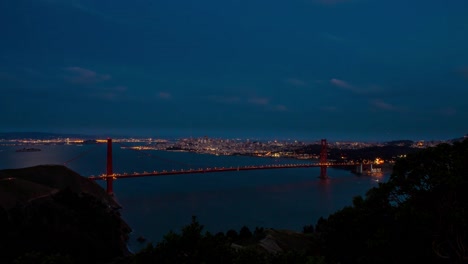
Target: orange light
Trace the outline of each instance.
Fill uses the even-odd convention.
[[[384,163],[384,160],[380,159],[381,158],[376,158],[374,162],[374,164],[379,164],[379,165]]]

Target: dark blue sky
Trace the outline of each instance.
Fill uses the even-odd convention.
[[[324,137],[331,139],[445,139],[462,136],[468,132],[468,0],[439,1],[375,0],[224,0],[174,0],[170,1],[148,0],[2,0],[0,6],[0,131],[32,131],[166,136],[172,134],[191,136],[243,136],[316,139]]]

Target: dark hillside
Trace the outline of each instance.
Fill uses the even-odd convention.
[[[417,152],[419,149],[408,146],[402,146],[389,145],[385,146],[379,146],[367,147],[359,149],[344,149],[342,150],[334,148],[329,150],[329,158],[335,160],[339,160],[342,155],[346,155],[349,160],[359,160],[368,159],[372,160],[378,157],[385,160],[391,160],[396,158],[401,155],[408,155],[406,154]]]
[[[379,187],[369,190],[365,197],[355,197],[353,204],[331,215],[326,219],[320,219],[316,226],[316,233],[320,238],[321,250],[329,263],[468,263],[468,194],[468,139],[454,144],[443,144],[408,154],[406,158],[397,160],[390,178],[387,183],[380,183]]]
[[[101,187],[94,182],[83,177],[63,166],[49,166],[45,165],[28,168],[0,171],[0,263],[52,263],[50,258],[71,260],[75,263],[106,263],[129,254],[126,244],[130,230],[129,226],[121,219],[117,204]]]
[[[35,198],[50,195],[57,190],[43,185],[28,181],[17,178],[6,178],[0,179],[0,206],[6,209],[10,209],[18,204],[22,204],[27,202]]]
[[[374,159],[378,157],[385,160],[389,160],[399,156],[415,152],[419,150],[408,145],[400,145],[390,144],[383,146],[377,146],[367,147],[356,149],[342,149],[331,147],[328,148],[328,159],[333,160],[341,160],[344,155],[348,160],[353,160]],[[321,145],[309,145],[295,150],[296,153],[300,154],[304,154],[319,155],[321,151]]]
[[[60,190],[67,188],[76,193],[81,193],[81,192],[89,194],[101,200],[101,201],[114,207],[118,207],[118,204],[110,197],[107,194],[100,186],[93,181],[85,178],[75,172],[64,166],[58,165],[41,165],[37,166],[19,169],[14,169],[0,170],[0,179],[11,178],[19,179],[40,185],[44,187]]]

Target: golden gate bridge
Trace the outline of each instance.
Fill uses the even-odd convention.
[[[231,167],[213,167],[193,169],[164,170],[160,171],[144,172],[140,173],[136,172],[132,173],[113,173],[113,167],[112,144],[112,138],[107,138],[107,154],[106,173],[99,176],[88,176],[90,180],[106,180],[106,190],[108,194],[113,195],[113,181],[118,179],[143,177],[166,176],[173,175],[210,173],[236,171],[261,170],[278,169],[306,168],[320,167],[320,179],[327,179],[327,167],[351,166],[355,166],[355,163],[346,163],[328,162],[327,157],[327,143],[326,139],[321,139],[321,150],[319,158],[319,162],[315,163],[284,164],[262,165],[243,166]]]

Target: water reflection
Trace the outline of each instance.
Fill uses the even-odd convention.
[[[230,172],[127,179],[118,180],[114,182],[115,199],[123,206],[122,215],[134,230],[133,237],[144,236],[148,241],[157,242],[170,230],[177,230],[189,223],[192,215],[196,215],[207,230],[212,232],[225,231],[231,228],[239,230],[244,224],[252,228],[259,226],[301,231],[304,225],[315,224],[319,217],[325,217],[337,210],[352,203],[352,198],[357,195],[363,195],[369,189],[385,179],[386,174],[371,176],[356,176],[345,170],[328,168],[329,179],[318,179],[320,168],[301,168],[295,169]],[[268,158],[257,158],[242,156],[224,156],[202,155],[184,152],[174,152],[152,151],[161,158],[155,158],[121,149],[114,148],[114,171],[118,173],[140,171],[167,170],[184,168],[182,163],[203,167],[253,165],[279,163],[303,163],[303,160],[275,160]],[[42,152],[16,153],[14,147],[5,147],[0,153],[0,169],[25,167],[43,164],[61,164],[88,151],[83,157],[72,161],[67,166],[83,175],[96,175],[106,172],[106,146],[85,145],[81,147],[75,146],[44,146]],[[136,250],[138,243],[133,239],[129,245]],[[177,165],[173,163],[163,163],[164,159],[178,161]],[[102,187],[105,181],[99,181]]]

